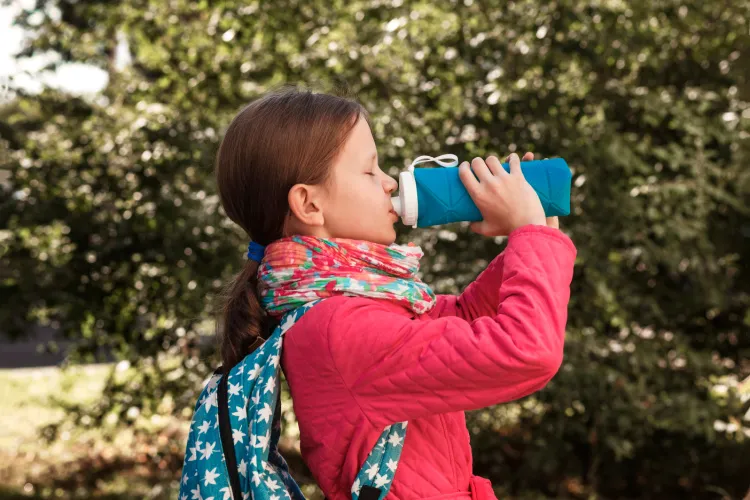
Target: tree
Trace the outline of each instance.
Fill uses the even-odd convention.
[[[222,279],[240,266],[245,241],[219,208],[210,172],[221,132],[242,104],[281,83],[300,82],[329,88],[345,83],[371,111],[381,159],[394,173],[417,154],[455,153],[461,158],[530,150],[541,156],[563,156],[574,169],[574,214],[561,222],[579,247],[564,366],[549,387],[535,396],[472,415],[472,432],[482,437],[476,450],[478,470],[492,474],[498,486],[517,496],[528,490],[551,494],[653,497],[682,494],[700,498],[718,490],[740,496],[750,430],[742,415],[749,405],[731,388],[750,374],[750,292],[745,262],[750,255],[750,181],[746,170],[748,126],[747,23],[750,5],[733,1],[722,10],[695,0],[624,3],[574,0],[426,2],[334,1],[104,3],[91,0],[38,2],[41,21],[24,12],[17,21],[35,35],[23,56],[51,49],[65,61],[87,62],[110,71],[110,83],[99,98],[86,100],[51,91],[21,97],[3,113],[0,135],[10,152],[0,168],[10,171],[10,185],[0,209],[0,255],[5,263],[0,287],[2,323],[21,331],[26,321],[51,321],[77,342],[83,360],[105,349],[141,368],[136,379],[109,388],[93,422],[134,405],[149,413],[169,394],[177,412],[190,405],[201,380],[216,359],[199,355],[200,340],[212,331],[211,305]],[[442,292],[458,292],[502,247],[502,240],[481,240],[460,224],[402,234],[426,248],[425,279]],[[133,65],[119,72],[112,61],[118,32],[128,39]]]

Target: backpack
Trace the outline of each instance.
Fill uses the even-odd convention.
[[[281,409],[279,380],[281,347],[284,334],[311,308],[321,300],[316,300],[285,314],[270,337],[226,374],[220,367],[213,375],[202,392],[196,405],[190,427],[180,483],[180,500],[306,500],[300,488],[291,476],[286,462],[278,450],[278,441],[281,433],[280,420]],[[389,492],[401,453],[405,437],[407,421],[386,427],[357,475],[351,490],[353,500],[382,500]]]

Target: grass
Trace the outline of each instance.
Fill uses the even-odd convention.
[[[38,445],[38,429],[59,419],[63,415],[61,410],[50,404],[50,397],[55,396],[62,397],[69,401],[87,402],[98,394],[103,384],[103,378],[110,367],[106,365],[92,365],[83,367],[77,367],[64,371],[54,367],[23,369],[0,370],[0,398],[3,410],[0,414],[0,450],[21,450]]]
[[[139,441],[132,432],[122,432],[110,439],[98,431],[63,430],[58,440],[50,444],[40,436],[40,430],[48,424],[59,421],[64,412],[51,403],[51,397],[84,404],[98,397],[111,365],[89,365],[62,370],[55,367],[27,369],[0,370],[0,499],[59,498],[100,498],[104,499],[175,498],[178,472],[174,472],[182,445],[182,435],[173,428],[171,435],[153,436],[150,442]],[[173,450],[179,450],[175,458]]]

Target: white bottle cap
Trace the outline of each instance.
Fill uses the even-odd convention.
[[[405,225],[410,225],[414,228],[417,228],[418,210],[418,202],[416,184],[414,177],[413,171],[408,170],[400,173],[399,178],[399,196],[391,198],[394,211],[401,217],[402,221]]]
[[[433,157],[424,155],[417,158],[410,164],[406,171],[401,172],[399,176],[399,196],[390,198],[394,211],[402,218],[402,222],[406,225],[410,225],[414,228],[417,228],[418,213],[418,201],[416,183],[414,175],[414,170],[415,166],[422,163],[433,162],[443,167],[455,167],[458,163],[458,159],[456,155],[450,154],[445,154],[437,157]]]

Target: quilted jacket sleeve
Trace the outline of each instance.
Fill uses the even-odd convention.
[[[499,291],[503,275],[505,251],[496,256],[487,268],[471,283],[465,289],[460,295],[438,295],[435,307],[428,313],[431,318],[438,318],[448,316],[457,316],[468,321],[475,320],[482,316],[494,316],[497,310]]]
[[[328,348],[336,370],[360,407],[374,425],[386,425],[431,414],[475,409],[516,399],[539,390],[553,377],[561,364],[571,280],[576,250],[571,240],[560,231],[540,226],[526,226],[511,233],[504,255],[494,314],[469,321],[458,316],[412,319],[394,310],[390,304],[362,298],[344,298],[336,303],[327,331]]]

